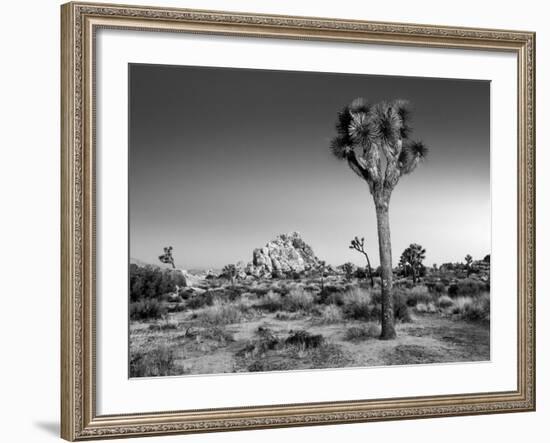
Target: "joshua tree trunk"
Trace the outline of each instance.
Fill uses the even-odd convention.
[[[381,325],[381,339],[386,340],[394,339],[396,335],[394,323],[392,289],[393,283],[393,276],[391,250],[391,244],[389,220],[389,198],[385,198],[380,201],[376,202],[376,209],[381,273],[381,302],[382,306]]]
[[[367,268],[371,285],[372,288],[374,288],[374,282],[372,270],[370,263],[370,261],[367,256]]]

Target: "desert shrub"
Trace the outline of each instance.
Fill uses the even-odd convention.
[[[463,317],[464,319],[472,321],[490,321],[490,298],[489,294],[484,294],[484,295],[474,300],[474,301],[469,307],[466,311]]]
[[[362,267],[358,267],[355,272],[354,275],[355,278],[360,279],[365,279],[370,278],[366,269]]]
[[[381,304],[376,304],[376,303],[371,306],[370,317],[372,321],[377,321],[379,322],[381,318]]]
[[[321,291],[321,295],[329,295],[333,293],[341,293],[345,292],[345,285],[339,284],[325,284],[322,293]]]
[[[448,296],[447,295],[444,295],[440,296],[437,303],[440,309],[446,309],[454,305],[454,303],[452,299]]]
[[[186,307],[185,303],[166,303],[162,305],[166,310],[167,313],[172,313],[185,311]]]
[[[139,320],[158,319],[162,317],[165,313],[165,309],[160,302],[156,299],[143,299],[143,300],[132,302],[131,301],[129,310],[130,312],[130,318],[133,320]]]
[[[320,288],[317,284],[313,284],[309,283],[304,286],[304,290],[312,292],[316,292],[320,290]]]
[[[345,293],[343,297],[343,304],[342,311],[345,318],[357,320],[370,320],[372,316],[371,312],[373,307],[372,298],[368,292],[355,289]]]
[[[240,286],[234,285],[236,286],[228,287],[224,288],[223,295],[223,299],[225,300],[234,301],[239,298],[240,298],[241,294],[249,290],[248,289],[247,287]]]
[[[344,290],[342,287],[341,289],[334,286],[328,286],[330,287],[325,286],[325,287],[320,293],[318,299],[319,303],[328,305],[333,304],[337,306],[343,306],[344,302]]]
[[[414,307],[418,302],[427,303],[432,301],[432,297],[429,292],[428,287],[423,285],[419,285],[421,286],[416,286],[406,291],[405,295],[406,299],[406,304],[410,307]]]
[[[176,303],[180,303],[184,300],[183,299],[179,294],[179,293],[172,292],[168,292],[158,297],[158,300],[162,302]]]
[[[252,287],[247,290],[259,296],[262,296],[267,294],[271,291],[270,288],[266,287]]]
[[[358,327],[351,327],[346,331],[345,335],[345,339],[349,341],[361,341],[372,338],[378,338],[381,333],[381,329],[377,324],[373,323],[369,323]]]
[[[277,293],[283,296],[288,294],[292,291],[291,290],[288,286],[284,285],[280,285],[282,286],[275,286],[271,288],[272,291]]]
[[[341,322],[343,317],[342,312],[335,304],[331,304],[322,308],[319,314],[318,322],[324,324],[328,324]]]
[[[428,302],[430,303],[418,303],[415,307],[416,312],[423,313],[433,313],[437,312],[436,305],[432,302]]]
[[[202,308],[206,306],[212,306],[214,299],[213,292],[207,291],[206,293],[199,295],[194,295],[188,298],[186,302],[186,307],[190,309],[198,309]]]
[[[301,289],[293,289],[290,293],[283,297],[282,296],[283,309],[291,312],[295,312],[301,310],[306,311],[310,311],[313,305],[314,300],[313,295],[309,292],[305,291]]]
[[[242,317],[242,312],[238,305],[224,303],[216,299],[212,305],[204,308],[202,312],[199,314],[199,318],[208,323],[218,325],[222,325],[236,323],[240,321]]]
[[[449,295],[454,296],[475,296],[487,290],[487,285],[483,282],[468,278],[460,280],[459,281],[450,285],[448,291]]]
[[[131,263],[129,272],[130,276],[129,282],[130,292],[130,300],[133,302],[148,298],[156,298],[176,290],[176,285],[181,286],[185,286],[185,280],[182,273],[178,271],[167,269],[162,269],[158,267],[149,265],[145,266],[139,266]]]
[[[281,345],[280,339],[274,334],[272,330],[264,326],[260,326],[255,333],[255,338],[247,343],[243,348],[236,353],[236,356],[248,358],[264,354],[267,351],[275,349]]]
[[[347,280],[351,280],[354,276],[356,269],[355,265],[349,262],[347,262],[340,266],[343,271]]]
[[[301,331],[291,332],[285,341],[286,345],[296,346],[300,347],[304,349],[314,348],[318,347],[324,343],[324,337],[320,334],[312,334],[304,330],[299,330]]]
[[[453,283],[449,285],[448,290],[448,294],[453,297],[456,297],[458,294],[458,285],[455,283]]]
[[[393,296],[393,304],[394,318],[404,323],[407,323],[412,321],[410,314],[409,307],[407,304],[407,297],[406,293],[394,291]]]
[[[257,306],[262,309],[269,311],[267,312],[287,311],[291,312],[302,311],[310,312],[314,302],[314,298],[311,293],[298,288],[292,290],[286,295],[283,296],[278,293],[271,291],[262,298]]]
[[[410,315],[409,307],[407,305],[407,291],[402,288],[395,288],[393,291],[393,303],[394,319],[405,323],[413,321]],[[381,290],[376,289],[372,291],[371,290],[373,306],[371,308],[371,320],[379,320],[381,315]]]
[[[267,294],[262,297],[260,301],[257,305],[260,308],[265,310],[269,312],[274,312],[282,310],[282,299],[281,295],[270,290]]]
[[[490,298],[488,294],[485,294],[478,298],[474,299],[471,297],[460,297],[455,300],[452,312],[457,315],[462,319],[470,321],[490,321]]]
[[[177,375],[173,351],[165,345],[161,346],[161,347],[147,351],[132,352],[130,358],[130,377],[145,377],[160,376]]]
[[[469,305],[473,304],[473,299],[470,297],[459,297],[454,300],[454,305],[452,309],[452,313],[461,315],[465,312]]]

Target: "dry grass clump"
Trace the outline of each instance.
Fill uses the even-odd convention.
[[[297,288],[290,291],[290,293],[283,297],[283,309],[291,312],[295,312],[301,310],[306,311],[310,311],[313,306],[314,299],[312,294],[300,288]]]
[[[448,292],[451,297],[462,296],[475,296],[489,290],[488,284],[480,281],[469,278],[466,278],[450,285],[448,289]]]
[[[394,291],[393,296],[393,306],[394,316],[395,320],[403,323],[407,323],[412,322],[412,318],[410,314],[409,306],[407,303],[407,294],[398,291]],[[378,313],[378,317],[381,315]]]
[[[381,335],[381,330],[380,326],[374,323],[370,323],[357,327],[351,327],[346,331],[345,335],[345,339],[349,341],[362,341],[364,340],[377,338]]]
[[[130,359],[130,377],[143,377],[164,376],[181,374],[181,371],[177,370],[174,360],[175,359],[173,350],[169,348],[165,343],[159,347],[147,351],[143,350],[131,352]]]
[[[462,319],[470,321],[481,321],[486,322],[490,321],[490,298],[489,294],[485,294],[477,298],[467,297],[459,297],[454,300],[454,305],[452,308],[452,313],[458,316]]]
[[[191,295],[186,301],[185,306],[189,309],[198,309],[202,308],[206,306],[212,306],[214,302],[214,291],[207,291],[206,293],[198,295]]]
[[[454,303],[453,299],[446,295],[443,295],[439,297],[437,303],[439,308],[442,309],[446,309],[454,305]]]
[[[421,313],[436,313],[437,309],[434,303],[432,302],[428,302],[430,303],[418,303],[415,307],[416,312]]]
[[[209,324],[220,325],[231,324],[240,322],[242,318],[242,310],[240,304],[236,303],[224,303],[218,299],[216,299],[211,306],[205,307],[198,315],[201,320]]]
[[[260,326],[256,332],[254,339],[248,342],[244,348],[237,352],[237,355],[246,359],[253,358],[261,356],[270,350],[273,350],[281,346],[281,341],[272,330],[264,326]]]
[[[430,293],[428,287],[424,285],[420,285],[409,289],[403,290],[406,297],[406,302],[407,306],[412,307],[416,306],[418,303],[422,303],[426,304],[433,301],[433,297]]]
[[[282,295],[273,291],[269,291],[266,295],[262,297],[260,301],[256,306],[269,312],[285,311],[292,312],[303,311],[308,312],[312,310],[314,303],[314,298],[312,294],[300,288],[292,289],[287,295]]]
[[[329,324],[340,323],[343,319],[343,315],[341,309],[337,306],[332,304],[323,307],[320,311],[318,318],[315,319],[316,323],[323,324]]]
[[[143,299],[135,302],[131,302],[129,311],[131,320],[141,320],[158,319],[163,317],[166,311],[164,307],[158,300],[153,298]]]
[[[320,346],[324,343],[324,337],[320,334],[312,334],[304,330],[300,330],[295,332],[290,332],[288,336],[285,341],[285,345],[296,346],[303,350],[312,348],[316,348]]]
[[[345,318],[357,320],[370,320],[376,313],[374,312],[375,308],[371,295],[366,291],[355,288],[348,291],[342,297],[343,303],[342,311]]]
[[[282,310],[282,298],[280,294],[270,290],[263,296],[261,298],[257,306],[258,307],[269,312],[274,312]]]

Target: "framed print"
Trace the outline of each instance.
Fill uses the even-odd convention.
[[[527,32],[82,3],[62,5],[62,393],[62,438],[76,440],[528,411],[535,410],[535,34]]]

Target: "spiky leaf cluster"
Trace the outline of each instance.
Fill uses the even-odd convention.
[[[173,246],[163,247],[164,253],[158,257],[161,262],[165,264],[171,264],[174,269],[175,267],[174,259],[172,253],[173,247],[171,247]]]
[[[222,270],[222,274],[228,278],[234,278],[237,274],[237,269],[235,265],[233,264],[227,264]]]
[[[413,243],[403,251],[400,260],[400,266],[403,267],[409,266],[413,268],[417,269],[421,266],[423,261],[425,258],[426,251],[421,245]]]
[[[354,172],[369,183],[371,190],[380,189],[384,186],[392,190],[400,176],[411,173],[416,167],[427,155],[427,149],[422,142],[409,139],[413,129],[410,124],[411,112],[408,102],[404,100],[384,101],[371,106],[364,98],[357,98],[349,105],[344,107],[338,114],[336,125],[336,135],[330,143],[330,148],[334,156],[339,159],[348,160],[349,165]]]
[[[350,244],[349,249],[354,249],[360,252],[364,253],[364,242],[365,240],[363,236],[360,240],[356,235],[351,241]]]

